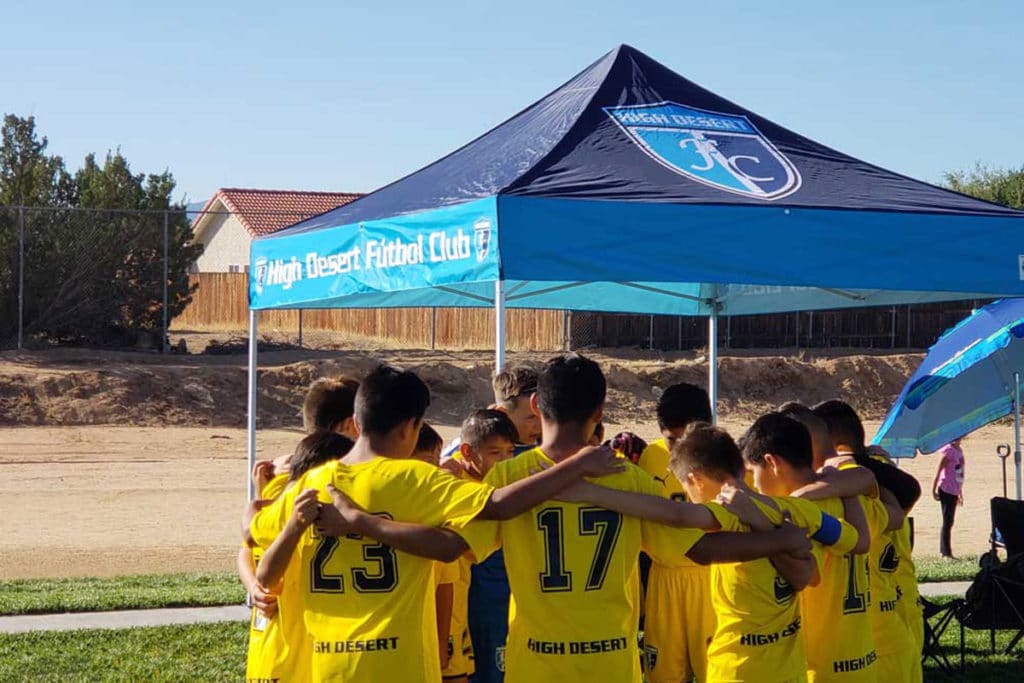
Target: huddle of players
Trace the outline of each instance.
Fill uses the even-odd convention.
[[[498,375],[498,410],[477,410],[465,421],[461,442],[441,468],[435,466],[441,439],[422,424],[430,393],[414,374],[382,366],[363,379],[351,400],[351,420],[335,408],[322,410],[307,398],[305,421],[322,429],[306,437],[287,465],[283,460],[256,468],[262,499],[248,509],[238,569],[255,602],[246,680],[429,681],[445,680],[574,681],[771,681],[920,681],[921,623],[905,513],[920,494],[914,479],[867,455],[861,423],[849,405],[833,400],[811,410],[793,403],[758,419],[737,445],[725,431],[711,426],[708,395],[693,385],[679,384],[664,391],[657,409],[662,438],[631,459],[619,457],[608,447],[588,446],[602,418],[607,385],[598,364],[574,353],[549,360],[536,377],[523,367]],[[644,600],[638,558],[643,551],[652,562]],[[638,623],[646,611],[642,674],[638,649]],[[757,492],[747,487],[745,473],[752,473]],[[515,445],[540,436],[538,446]]]

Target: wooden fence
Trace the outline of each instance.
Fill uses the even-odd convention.
[[[863,348],[925,348],[933,344],[939,335],[984,302],[964,301],[945,303],[745,316],[723,317],[719,324],[720,344],[727,348],[840,347]],[[313,346],[329,343],[332,338],[369,338],[412,348],[473,349],[494,348],[494,310],[487,308],[396,308],[392,309],[333,309],[262,311],[259,317],[260,332],[282,334]],[[567,334],[571,336],[571,348],[638,346],[666,350],[699,348],[707,344],[707,326],[705,318],[624,314],[569,313],[558,311],[510,309],[507,314],[507,337],[510,350],[554,351],[564,347]],[[199,285],[191,304],[172,322],[175,330],[246,333],[248,322],[246,273],[204,273],[190,276]]]
[[[329,342],[331,338],[375,338],[399,345],[417,348],[435,347],[445,349],[493,349],[495,338],[493,308],[383,308],[379,309],[326,309],[261,311],[257,322],[261,333],[270,332],[298,337],[300,328],[304,342],[313,345]],[[204,332],[245,332],[248,327],[247,291],[247,273],[200,273],[189,278],[199,285],[191,303],[173,322],[172,329]],[[506,321],[507,347],[512,350],[556,350],[563,347],[565,318],[562,311],[534,311],[509,309]]]

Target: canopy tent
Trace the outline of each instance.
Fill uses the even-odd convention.
[[[687,80],[629,46],[619,46],[553,92],[480,137],[430,165],[349,204],[252,243],[250,297],[250,401],[255,402],[255,311],[274,308],[492,306],[496,309],[497,366],[503,365],[505,306],[708,316],[714,341],[717,316],[1024,294],[1024,214],[923,183],[849,157],[786,129]],[[709,391],[715,399],[713,342]],[[254,403],[250,405],[250,431],[254,426]]]

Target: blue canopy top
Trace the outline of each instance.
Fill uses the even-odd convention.
[[[505,281],[509,306],[693,314],[716,310],[736,314],[1023,293],[1024,213],[954,193],[871,165],[818,144],[699,87],[629,46],[620,46],[539,101],[450,155],[361,199],[252,243],[251,307],[487,306],[493,304],[495,280]]]

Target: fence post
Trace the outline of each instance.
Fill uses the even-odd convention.
[[[18,312],[17,341],[17,347],[20,351],[23,347],[23,319],[24,297],[24,247],[25,237],[24,214],[24,207],[19,205],[18,210],[19,251]]]
[[[891,309],[891,341],[890,348],[895,349],[896,326],[896,322],[897,310],[895,304]]]
[[[798,311],[795,315],[795,332],[796,348],[799,349],[800,347],[800,312]]]
[[[303,348],[303,317],[304,309],[300,308],[298,310],[298,346],[300,349]]]
[[[649,350],[653,350],[654,346],[654,315],[650,315],[649,324]]]
[[[677,348],[680,352],[682,350],[683,326],[683,320],[682,316],[677,316]]]
[[[907,304],[907,324],[906,347],[909,349],[911,346],[911,327],[912,329],[911,320],[912,322],[911,304]]]
[[[168,326],[168,261],[169,221],[168,208],[163,211],[163,245],[162,280],[163,284],[162,289],[162,299],[163,303],[162,314],[162,328],[161,347],[162,353],[166,354],[168,351],[169,340],[168,335],[169,331]]]
[[[437,311],[437,307],[431,307],[430,337],[430,350],[436,350],[436,333]]]

